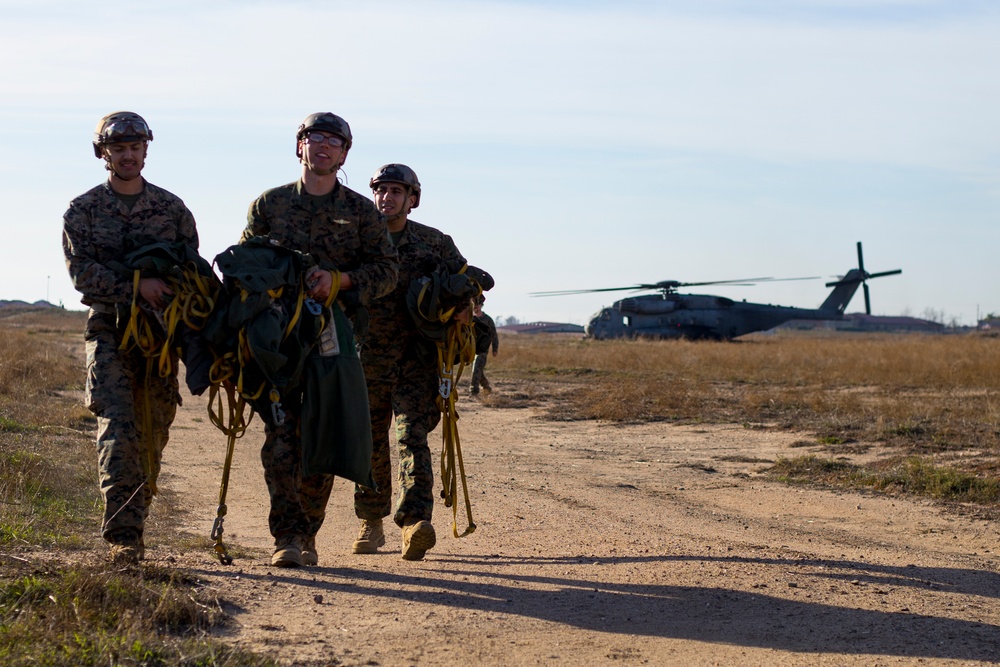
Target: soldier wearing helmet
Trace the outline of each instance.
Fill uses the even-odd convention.
[[[386,218],[390,236],[399,254],[399,276],[392,291],[371,304],[369,325],[361,350],[368,390],[373,446],[372,468],[377,489],[355,486],[355,511],[361,522],[359,535],[353,546],[354,554],[376,553],[385,543],[383,518],[392,514],[394,522],[402,529],[402,558],[419,561],[437,540],[432,522],[433,498],[433,467],[427,436],[440,422],[441,412],[437,404],[438,380],[436,349],[418,331],[407,306],[406,295],[411,282],[449,260],[465,263],[452,238],[438,230],[408,218],[410,211],[418,206],[422,188],[415,172],[406,165],[394,163],[381,166],[370,180],[376,206]],[[399,450],[399,498],[393,503],[389,433],[394,414]]]
[[[139,176],[144,165],[148,143],[153,139],[152,133],[142,116],[131,112],[119,111],[104,116],[98,123],[93,136],[93,147],[95,156],[105,160],[105,167],[110,173],[111,182],[117,191],[141,191],[141,182]]]
[[[397,275],[397,255],[386,232],[385,221],[371,201],[340,183],[337,176],[354,141],[347,121],[331,112],[311,113],[299,126],[296,135],[296,154],[302,164],[299,180],[266,191],[251,203],[242,240],[265,235],[284,246],[311,255],[319,267],[306,278],[310,296],[321,304],[335,299],[350,312],[350,304],[359,304],[356,322],[360,324],[364,309],[394,287]],[[286,405],[285,424],[266,427],[261,456],[270,497],[269,527],[275,542],[272,564],[283,568],[317,564],[316,535],[324,520],[326,507],[332,487],[333,474],[302,475],[301,409]],[[309,366],[326,368],[324,359]],[[310,354],[322,356],[321,349]],[[357,443],[340,443],[347,447]]]
[[[143,276],[136,285],[131,271],[123,271],[130,251],[155,243],[182,244],[197,252],[199,241],[194,218],[180,198],[146,181],[141,175],[152,134],[146,121],[136,113],[120,111],[102,117],[93,134],[93,150],[109,172],[107,181],[73,200],[63,218],[63,249],[70,277],[90,310],[85,335],[88,363],[86,401],[97,418],[97,445],[100,483],[105,505],[101,534],[110,545],[113,561],[132,565],[144,555],[144,526],[153,494],[148,478],[155,479],[157,470],[144,470],[144,459],[157,469],[180,398],[176,373],[145,379],[145,360],[141,352],[120,350],[126,316],[133,300],[151,310],[162,310],[173,293],[159,277]]]
[[[474,361],[470,389],[470,395],[475,396],[479,395],[481,385],[483,391],[488,394],[492,392],[491,385],[485,373],[490,349],[494,357],[498,354],[499,340],[494,319],[483,311],[482,307],[485,302],[485,296],[481,294],[476,301],[473,313],[473,322],[476,329],[476,356]]]

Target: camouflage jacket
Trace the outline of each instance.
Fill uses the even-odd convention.
[[[339,184],[327,198],[314,198],[305,193],[302,180],[267,190],[250,205],[247,226],[240,241],[254,236],[267,235],[284,246],[311,255],[320,268],[350,272],[352,283],[357,286],[363,304],[367,305],[393,288],[397,275],[397,255],[388,236],[385,220],[370,200]]]
[[[183,242],[197,252],[199,243],[194,217],[179,197],[146,181],[142,193],[131,210],[114,194],[109,183],[105,182],[73,200],[64,216],[63,235],[63,249],[70,276],[76,289],[82,293],[82,303],[92,306],[96,304],[129,304],[133,295],[133,276],[124,263],[125,256],[134,250],[159,242],[172,243]]]
[[[417,330],[407,305],[407,292],[412,281],[434,271],[445,260],[455,259],[462,263],[466,262],[450,236],[432,227],[408,219],[402,234],[396,246],[399,256],[399,275],[393,290],[373,303],[369,309],[370,320],[369,330],[373,339],[384,340],[410,334],[417,335]]]
[[[492,317],[484,312],[478,316],[474,316],[474,320],[481,323],[483,332],[486,336],[482,336],[487,340],[480,341],[479,330],[477,327],[477,353],[488,353],[491,347],[494,355],[497,354],[499,346],[499,338],[497,332],[495,323]]]

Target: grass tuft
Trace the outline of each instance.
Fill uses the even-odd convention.
[[[84,368],[82,337],[83,321],[81,313],[24,311],[11,313],[0,309],[0,484],[0,664],[7,666],[45,665],[82,667],[113,665],[174,666],[270,666],[273,660],[227,646],[209,636],[228,622],[219,600],[207,595],[200,583],[177,570],[167,570],[147,565],[133,570],[119,570],[100,565],[51,564],[49,552],[59,550],[65,562],[68,550],[87,549],[82,561],[100,562],[106,547],[96,535],[101,505],[94,472],[93,418],[81,403]]]
[[[41,572],[6,573],[0,580],[0,663],[7,665],[222,665],[275,665],[272,660],[229,647],[209,638],[207,633],[228,623],[219,601],[205,594],[196,581],[177,572],[148,567],[138,570],[108,570],[96,567],[71,567]]]
[[[951,467],[939,466],[919,457],[909,457],[884,461],[867,468],[844,461],[812,456],[806,456],[780,460],[767,472],[776,479],[793,484],[812,483],[860,489],[871,489],[898,494],[929,497],[952,502],[991,504],[1000,502],[1000,481],[964,472]]]

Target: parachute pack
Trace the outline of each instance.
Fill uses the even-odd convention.
[[[312,256],[282,246],[266,236],[257,236],[224,250],[214,260],[223,278],[220,282],[209,263],[186,245],[153,244],[129,254],[119,271],[133,276],[135,297],[124,330],[122,349],[140,348],[147,360],[147,378],[157,365],[162,376],[174,373],[179,352],[185,362],[188,388],[197,396],[209,388],[209,419],[229,438],[217,512],[212,531],[216,554],[225,565],[233,562],[222,542],[228,482],[236,440],[243,435],[256,412],[269,427],[281,427],[291,406],[301,410],[302,418],[297,426],[301,437],[303,474],[334,474],[373,488],[370,421],[364,373],[356,350],[351,323],[337,302],[337,281],[327,303],[321,304],[308,297],[306,279],[317,268]],[[147,276],[163,279],[175,294],[162,314],[145,307],[138,295],[139,280]],[[350,291],[339,295],[351,309],[357,306],[357,295]],[[155,480],[147,473],[148,482],[155,493]]]
[[[241,244],[232,246],[216,256],[215,262],[223,276],[224,296],[220,301],[204,334],[218,354],[221,365],[213,380],[232,379],[238,391],[268,425],[275,426],[284,423],[283,396],[298,387],[306,358],[318,339],[325,323],[323,306],[306,297],[302,278],[316,266],[310,256],[282,246],[264,236],[251,238]]]
[[[437,404],[442,413],[441,496],[446,506],[453,509],[453,535],[458,538],[471,533],[477,528],[473,520],[457,425],[459,417],[457,409],[458,394],[457,387],[464,367],[472,363],[476,353],[476,335],[471,312],[474,301],[494,286],[494,279],[484,270],[455,261],[446,261],[435,267],[429,267],[424,276],[412,281],[407,293],[407,303],[410,314],[421,335],[436,346],[439,383]],[[457,496],[459,478],[462,485],[467,517],[467,528],[459,535],[457,521]],[[454,317],[464,311],[467,316],[462,322]]]
[[[302,418],[297,426],[303,450],[303,474],[335,474],[365,486],[374,486],[371,470],[371,436],[366,384],[351,324],[338,302],[336,284],[327,304],[320,304],[307,296],[305,281],[316,265],[310,256],[284,247],[265,237],[253,237],[217,255],[215,262],[221,272],[227,298],[220,305],[205,333],[215,348],[235,357],[236,388],[270,426],[280,426],[284,420],[283,404],[301,408]]]
[[[452,317],[484,292],[490,290],[495,284],[493,278],[484,270],[455,261],[446,261],[426,272],[424,276],[411,282],[407,294],[407,305],[412,318],[422,336],[428,340],[437,343],[445,341]]]

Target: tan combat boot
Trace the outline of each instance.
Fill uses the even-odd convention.
[[[315,544],[315,536],[311,536],[306,538],[301,551],[301,556],[302,564],[306,566],[316,566],[318,563],[318,553]]]
[[[402,533],[402,559],[407,560],[421,560],[427,551],[436,544],[436,535],[432,523],[423,519],[412,523],[405,524]]]
[[[377,553],[378,548],[385,545],[385,539],[383,527],[383,520],[380,518],[373,520],[362,520],[358,538],[353,545],[353,553],[358,554],[370,554]]]
[[[112,544],[109,553],[109,558],[113,565],[120,567],[137,567],[142,556],[138,545],[132,544]]]
[[[271,562],[273,566],[285,568],[294,568],[303,566],[302,553],[303,538],[297,535],[285,536],[276,540],[276,548],[273,554]]]

